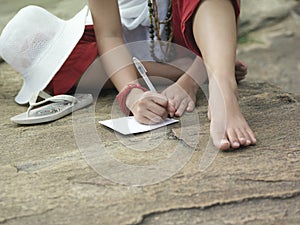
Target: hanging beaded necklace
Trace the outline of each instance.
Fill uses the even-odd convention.
[[[165,63],[166,62],[170,61],[173,57],[173,49],[171,43],[173,37],[172,20],[172,0],[169,0],[168,8],[167,13],[165,20],[161,21],[159,20],[158,9],[157,5],[156,0],[148,0],[148,6],[150,22],[149,28],[150,38],[150,53],[152,58],[157,62]],[[160,47],[160,50],[163,52],[164,56],[163,58],[158,58],[155,53],[155,43],[158,42]],[[165,26],[164,30],[167,38],[167,42],[163,42],[160,34],[160,25],[162,24],[166,25]],[[157,40],[156,42],[155,40],[155,36]]]

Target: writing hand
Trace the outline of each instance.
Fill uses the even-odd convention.
[[[153,124],[158,123],[167,118],[168,114],[168,100],[165,96],[161,94],[148,91],[146,92],[141,93],[140,90],[135,89],[131,91],[131,92],[128,96],[128,105],[136,120],[141,123],[144,124]]]

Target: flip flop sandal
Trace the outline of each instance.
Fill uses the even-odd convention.
[[[18,124],[37,124],[41,123],[50,122],[61,118],[69,114],[73,111],[75,111],[85,107],[93,103],[93,98],[91,94],[76,94],[75,97],[68,95],[62,95],[52,96],[42,91],[32,96],[29,102],[29,107],[27,112],[22,113],[11,118],[11,122],[12,121]],[[38,97],[45,99],[36,103]]]

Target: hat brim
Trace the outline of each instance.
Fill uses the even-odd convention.
[[[88,7],[86,6],[71,19],[63,22],[62,31],[58,35],[53,42],[51,46],[47,51],[47,57],[43,57],[36,65],[27,72],[29,76],[24,75],[24,82],[19,92],[15,98],[15,101],[19,104],[24,104],[28,103],[30,98],[33,94],[42,90],[46,88],[49,83],[62,66],[67,59],[78,42],[82,36],[84,32],[85,23],[88,12]]]

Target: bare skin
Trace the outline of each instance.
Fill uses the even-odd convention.
[[[215,145],[222,150],[226,150],[230,148],[237,148],[244,146],[252,145],[256,143],[255,136],[252,131],[241,112],[238,104],[237,93],[237,81],[244,79],[247,72],[247,66],[238,60],[235,64],[236,50],[236,27],[235,16],[232,4],[229,0],[206,0],[202,2],[195,15],[193,25],[194,37],[198,46],[201,51],[205,65],[206,65],[209,79],[209,89],[210,95],[209,99],[211,126],[211,136]],[[185,107],[189,111],[192,107],[192,103],[195,99],[194,97],[197,84],[190,79],[183,79],[184,75],[177,82],[186,92],[188,96],[182,92],[181,96],[178,96],[174,104],[177,110],[174,115],[180,115],[184,112],[180,109]],[[174,84],[163,92],[170,99],[174,99],[173,94],[177,89]]]
[[[161,93],[168,97],[169,101],[169,105],[171,104],[176,109],[174,113],[169,115],[173,116],[182,116],[185,111],[190,112],[194,111],[196,100],[196,95],[199,88],[199,82],[195,82],[193,79],[189,79],[192,75],[183,76],[180,73],[180,77],[176,77],[177,82],[166,89]],[[235,64],[235,78],[237,82],[239,82],[245,79],[247,74],[247,70],[248,68],[246,64],[239,60],[237,60]],[[208,116],[209,120],[211,119],[210,110],[208,110]],[[150,73],[151,75],[151,68]]]
[[[248,146],[256,143],[255,136],[249,126],[241,112],[238,104],[237,93],[237,83],[235,79],[236,39],[237,36],[236,31],[237,30],[235,18],[235,13],[231,1],[227,0],[205,0],[198,9],[195,16],[193,27],[196,42],[201,50],[205,64],[207,64],[209,80],[209,91],[210,93],[209,102],[211,113],[211,136],[215,145],[224,150],[231,148],[238,148],[241,146]],[[219,113],[218,106],[214,107],[215,103],[222,101],[225,113],[225,115]],[[219,137],[218,132],[223,124],[219,121],[224,121],[224,137]],[[217,95],[219,91],[221,96]]]
[[[149,62],[143,62],[143,63],[147,70],[149,75],[155,77],[161,77],[162,71],[165,79],[166,77],[165,83],[162,84],[160,79],[159,82],[160,85],[171,85],[161,93],[168,97],[169,107],[173,106],[173,110],[168,108],[170,116],[182,116],[185,111],[190,112],[194,111],[196,100],[196,94],[199,88],[199,84],[190,80],[190,83],[184,80],[192,76],[182,76],[184,72],[175,67],[173,67],[167,64],[161,64]],[[98,90],[99,86],[103,86],[105,82],[104,89],[110,89],[115,88],[113,84],[108,78],[104,69],[101,64],[100,59],[97,59],[89,69],[84,75],[80,82],[82,87],[83,87],[87,90]],[[236,61],[235,70],[235,77],[238,82],[246,78],[247,72],[247,67],[244,63],[240,61]],[[207,114],[210,120],[210,113]],[[196,70],[197,74],[200,72]],[[133,96],[137,96],[134,93]],[[176,82],[175,84],[172,82]]]
[[[209,103],[211,111],[211,135],[215,145],[223,150],[231,148],[237,148],[257,143],[253,133],[240,111],[237,99],[237,81],[244,79],[248,68],[239,61],[235,62],[236,40],[236,24],[234,11],[230,0],[204,0],[195,14],[193,26],[194,37],[198,46],[202,53],[203,59],[208,70],[209,86],[209,90],[210,94]],[[119,47],[125,44],[122,35],[122,30],[117,0],[89,0],[89,5],[92,13],[98,48],[101,55],[104,69],[114,87],[120,92],[126,88],[128,84],[137,83],[138,74],[131,62],[131,57],[127,50],[123,49],[115,54],[111,50]],[[166,118],[168,114],[172,115],[180,116],[186,111],[191,111],[195,108],[196,93],[199,88],[198,84],[187,74],[174,73],[171,77],[175,80],[178,79],[176,83],[167,88],[162,94],[145,92],[136,88],[131,91],[127,97],[126,102],[127,107],[132,111],[137,121],[147,124],[153,124]],[[226,113],[226,117],[217,112],[224,110]],[[215,108],[216,102],[220,102],[221,108]],[[116,57],[120,60],[112,60]]]
[[[124,47],[125,45],[123,38],[121,23],[117,0],[88,0],[93,19],[97,45],[103,66],[106,73],[116,89],[120,92],[126,88],[128,84],[137,83],[138,74],[135,68],[132,64],[131,57],[127,49]],[[166,118],[168,114],[168,100],[164,95],[157,93],[150,93],[146,94],[141,90],[135,87],[129,94],[126,99],[126,105],[133,113],[136,118],[140,123],[151,124],[157,123],[158,121]],[[117,52],[113,50],[117,48]]]
[[[247,69],[248,69],[247,65],[243,62],[239,60],[237,60],[235,64],[235,77],[237,82],[241,81],[241,80],[245,79],[245,78],[247,74]]]

